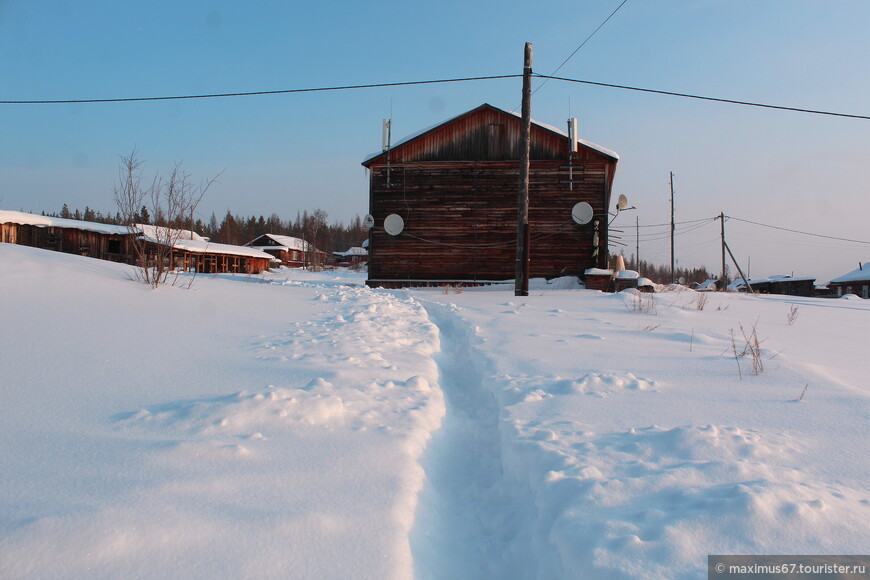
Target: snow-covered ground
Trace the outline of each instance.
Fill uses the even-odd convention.
[[[366,289],[363,274],[280,271],[261,276],[200,276],[154,290],[131,280],[130,267],[2,243],[0,266],[0,578],[204,578],[419,579],[704,578],[708,554],[863,554],[870,543],[870,393],[866,357],[870,301],[677,292],[609,295],[538,281],[528,297],[516,298],[510,285],[460,291]],[[760,342],[759,375],[746,351],[754,331]]]

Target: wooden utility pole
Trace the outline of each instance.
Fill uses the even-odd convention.
[[[639,216],[636,216],[636,244],[635,269],[640,270],[639,242]]]
[[[532,43],[525,43],[522,97],[522,114],[520,138],[519,188],[518,199],[517,244],[515,283],[515,296],[528,296],[529,258],[528,197],[529,181],[530,150],[531,102]]]
[[[742,270],[736,260],[727,243],[724,243],[724,246],[732,260],[747,289],[747,292],[751,293],[752,289],[747,277],[744,274]]]
[[[670,172],[670,203],[671,217],[670,240],[670,261],[671,261],[670,265],[671,283],[675,282],[675,265],[674,242],[675,231],[674,212],[674,197],[673,176],[673,172]]]
[[[724,212],[720,212],[721,232],[722,254],[722,270],[720,286],[722,286],[717,290],[724,291],[727,285],[726,272],[726,246],[725,239],[724,216]]]

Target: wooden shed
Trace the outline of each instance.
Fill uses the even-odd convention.
[[[131,238],[139,232],[132,232],[125,226],[114,225],[70,219],[51,217],[16,211],[0,210],[0,242],[16,244],[119,262],[128,262],[131,254]]]
[[[392,287],[436,283],[481,283],[514,279],[515,267],[521,117],[486,104],[417,134],[362,162],[370,174],[369,212],[375,220],[369,236],[368,285]],[[581,277],[588,268],[607,268],[608,213],[618,154],[587,141],[578,140],[577,151],[572,154],[569,135],[559,129],[533,121],[531,128],[531,152],[529,183],[530,276],[548,278],[570,275]],[[593,209],[593,218],[582,226],[572,221],[572,208],[579,202],[587,202]],[[396,236],[386,232],[384,222],[392,213],[401,218],[402,230]]]

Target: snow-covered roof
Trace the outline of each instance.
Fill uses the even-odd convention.
[[[584,271],[584,275],[602,276],[613,276],[613,270],[608,269],[590,268]]]
[[[155,243],[169,239],[174,239],[173,249],[197,253],[223,254],[266,259],[271,260],[272,256],[255,248],[226,244],[214,243],[190,230],[171,229],[150,225],[137,224],[137,227],[142,229],[143,233],[142,237],[149,242]]]
[[[857,281],[870,280],[870,265],[866,262],[859,265],[859,268],[842,276],[832,279],[829,283],[841,283]]]
[[[0,210],[0,223],[13,223],[23,225],[30,225],[40,227],[56,227],[70,229],[75,229],[111,235],[123,235],[131,233],[128,227],[123,226],[63,218],[50,217],[34,214],[22,212],[6,210]]]
[[[750,285],[765,284],[765,283],[795,281],[793,282],[808,281],[815,281],[815,277],[796,277],[788,275],[774,275],[764,278],[750,278],[748,281]],[[744,288],[745,285],[742,279],[739,278],[727,286],[728,289]]]
[[[362,247],[352,247],[346,251],[340,252],[333,252],[334,255],[346,257],[355,256],[367,256],[368,254],[367,250]]]
[[[619,270],[616,275],[616,279],[638,279],[640,274],[636,271],[630,270]]]
[[[145,224],[135,224],[135,227],[141,230],[143,236],[150,241],[156,241],[158,238],[163,239],[176,238],[180,240],[184,239],[188,240],[205,241],[209,240],[190,230],[177,229]]]
[[[412,140],[441,126],[446,125],[457,119],[467,115],[470,111],[466,111],[447,120],[411,134],[405,137],[391,146],[392,150]],[[592,142],[582,139],[578,139],[579,143],[589,148],[618,160],[619,156],[616,152]],[[554,132],[567,138],[570,136],[565,132],[551,125],[539,122],[532,119],[532,124],[549,131]],[[364,164],[379,156],[384,154],[384,150],[367,155],[362,163]],[[484,106],[488,106],[510,115],[521,118],[521,114],[513,111],[507,111],[485,104]]]
[[[309,243],[301,239],[290,236],[274,234],[269,233],[261,236],[252,241],[245,244],[245,246],[253,248],[274,250],[278,249],[304,251],[313,251],[318,252],[319,250]],[[253,243],[263,237],[267,237],[273,241],[278,245],[253,245]]]

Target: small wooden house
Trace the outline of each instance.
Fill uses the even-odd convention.
[[[131,254],[131,239],[140,233],[123,226],[69,219],[50,217],[34,214],[14,211],[0,210],[0,242],[16,244],[119,262],[128,262]]]
[[[829,286],[833,295],[839,297],[848,294],[854,294],[866,299],[870,297],[870,264],[863,263],[859,263],[859,268],[830,281]]]
[[[304,267],[314,264],[325,264],[328,254],[319,250],[307,241],[294,237],[275,234],[264,234],[243,245],[269,254],[280,261],[281,265],[289,267]]]
[[[389,287],[435,283],[481,283],[514,279],[515,272],[520,150],[520,116],[486,104],[413,136],[363,161],[370,174],[369,212],[375,221],[369,236],[368,285]],[[573,153],[569,136],[556,128],[533,121],[531,128],[531,154],[529,174],[529,277],[552,278],[569,275],[582,277],[588,268],[607,268],[608,210],[618,154],[582,139]],[[593,217],[582,225],[572,221],[572,208],[581,201],[592,205]],[[384,224],[389,216],[391,225],[401,222],[401,232]]]

